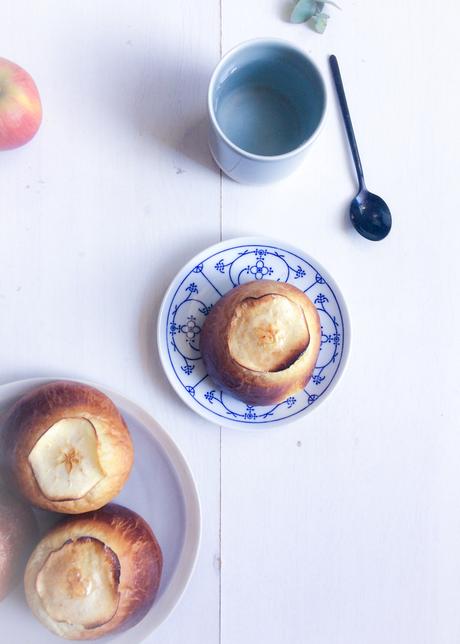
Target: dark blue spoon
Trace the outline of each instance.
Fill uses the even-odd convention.
[[[359,192],[350,204],[350,218],[353,225],[358,232],[366,238],[373,241],[379,241],[386,237],[391,230],[392,222],[391,212],[382,198],[368,191],[365,185],[362,167],[343,85],[337,59],[333,54],[329,58],[331,70],[337,93],[356,170],[359,184]]]

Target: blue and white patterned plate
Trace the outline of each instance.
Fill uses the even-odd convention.
[[[172,386],[183,400],[196,412],[208,420],[229,427],[277,425],[303,416],[317,406],[333,389],[343,371],[349,350],[350,336],[349,318],[344,300],[336,284],[322,266],[303,252],[287,245],[260,237],[243,237],[222,242],[203,251],[189,262],[174,279],[163,300],[158,321],[158,344],[161,361]],[[305,292],[316,305],[321,320],[322,338],[320,353],[312,378],[306,388],[278,404],[270,406],[250,406],[221,391],[207,375],[200,353],[200,334],[205,319],[215,302],[233,287],[255,279],[268,279],[291,283]]]

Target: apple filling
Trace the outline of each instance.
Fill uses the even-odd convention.
[[[61,548],[50,553],[36,579],[36,590],[48,615],[55,621],[82,626],[87,629],[95,628],[110,621],[117,612],[119,601],[120,562],[114,551],[98,539],[86,536],[67,540]]]
[[[238,304],[231,319],[228,340],[229,351],[233,359],[245,368],[260,372],[276,372],[287,368],[296,361],[308,346],[310,338],[308,327],[302,308],[297,304],[284,295],[269,294],[256,298],[247,298]]]
[[[105,475],[98,458],[98,439],[96,431],[91,422],[84,418],[64,418],[52,425],[39,439],[29,454],[29,461],[38,484],[43,494],[50,500],[57,501],[83,498]]]

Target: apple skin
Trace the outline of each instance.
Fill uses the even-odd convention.
[[[28,142],[36,133],[40,126],[42,118],[42,109],[41,102],[37,87],[29,73],[11,61],[0,57],[0,150],[7,150],[19,147]]]

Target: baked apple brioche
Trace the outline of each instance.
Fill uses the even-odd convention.
[[[56,381],[39,387],[22,397],[14,406],[5,420],[2,436],[6,465],[11,474],[11,480],[21,494],[33,504],[44,509],[65,513],[80,513],[100,508],[117,495],[126,481],[133,463],[133,448],[129,432],[123,419],[112,401],[103,393],[89,386],[74,382]]]
[[[142,619],[152,605],[159,586],[162,570],[162,555],[160,547],[150,527],[138,514],[120,505],[110,504],[101,510],[67,518],[55,527],[41,540],[30,557],[25,574],[25,591],[29,606],[41,623],[54,633],[68,639],[79,640],[94,639],[132,627]]]
[[[202,330],[200,349],[209,374],[217,385],[248,404],[257,405],[277,404],[307,385],[315,366],[321,344],[321,327],[316,307],[302,291],[292,285],[268,280],[255,280],[232,289],[216,303],[207,317]]]

